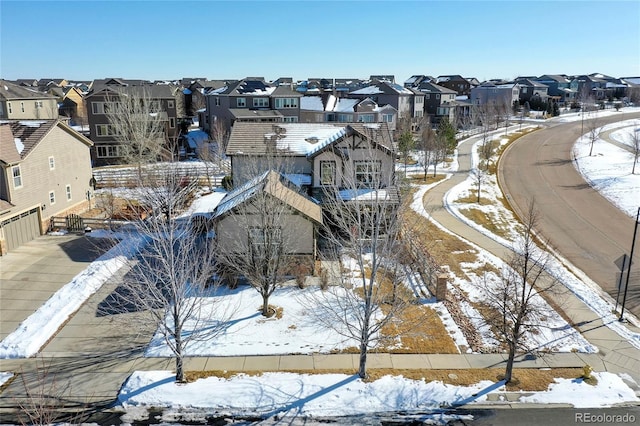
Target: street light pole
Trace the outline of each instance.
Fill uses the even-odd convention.
[[[624,311],[628,288],[632,262],[633,258],[636,238],[640,217],[640,208],[639,206],[635,222],[631,250],[627,267],[627,275],[625,285],[625,289],[623,297],[621,312],[619,320],[621,322],[624,320],[623,315],[624,315]]]

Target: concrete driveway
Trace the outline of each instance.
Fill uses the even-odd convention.
[[[57,291],[71,280],[102,253],[95,240],[82,236],[69,234],[64,236],[42,236],[12,251],[4,256],[0,257],[0,341],[15,330],[17,326],[36,310]]]

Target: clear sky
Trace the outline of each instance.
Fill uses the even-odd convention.
[[[483,80],[494,78],[510,79],[522,75],[603,73],[617,77],[640,76],[640,1],[415,1],[121,1],[56,1],[0,0],[0,77],[6,79],[29,78],[63,78],[79,80],[113,77],[159,80],[192,77],[227,79],[262,76],[269,80],[288,76],[300,81],[310,77],[365,78],[372,74],[393,74],[400,83],[413,74],[433,75],[458,74]]]

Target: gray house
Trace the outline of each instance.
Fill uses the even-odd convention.
[[[490,82],[484,82],[479,86],[471,89],[470,99],[473,105],[480,105],[491,104],[512,107],[515,101],[519,101],[520,91],[519,84],[515,83],[497,84]]]
[[[380,106],[389,105],[398,111],[398,119],[407,118],[411,120],[412,125],[418,125],[424,114],[424,95],[420,92],[410,89],[394,83],[390,83],[386,81],[377,81],[368,86],[348,93],[348,98],[364,100],[368,98],[375,102]]]
[[[40,235],[48,228],[50,218],[84,211],[88,208],[93,189],[90,184],[92,173],[90,155],[91,141],[59,120],[11,120],[0,122],[0,204],[0,255],[5,253]]]
[[[397,112],[391,105],[380,106],[369,97],[363,100],[355,99],[341,98],[334,95],[327,96],[305,96],[300,99],[300,123],[307,123],[337,122],[346,123],[358,122],[369,123],[375,123],[386,122],[391,130],[396,130]]]

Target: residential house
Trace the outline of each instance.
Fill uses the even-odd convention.
[[[314,200],[300,192],[299,188],[284,175],[270,169],[227,194],[218,205],[212,215],[212,219],[217,243],[228,253],[244,253],[252,248],[251,244],[264,244],[265,238],[260,215],[264,213],[255,200],[264,200],[265,205],[283,207],[279,216],[274,222],[278,227],[277,231],[285,256],[295,256],[298,261],[308,264],[312,270],[316,258],[318,230],[323,221],[322,210],[319,204]]]
[[[36,79],[17,79],[12,81],[12,83],[17,84],[15,85],[32,88],[37,88],[38,84],[38,80]]]
[[[545,85],[548,87],[547,91],[547,95],[557,100],[560,106],[568,105],[574,102],[576,99],[577,91],[570,89],[570,81],[566,75],[542,75],[534,80]]]
[[[167,158],[171,158],[173,154],[172,149],[176,146],[180,129],[177,120],[176,100],[171,85],[156,85],[140,80],[128,80],[112,78],[101,80],[94,80],[90,91],[85,97],[90,135],[91,140],[95,143],[91,153],[94,166],[98,166],[121,163],[122,159],[119,149],[120,141],[110,121],[108,111],[110,103],[117,102],[120,96],[133,96],[142,99],[147,98],[159,105],[160,113],[160,119],[165,122],[165,133],[164,137],[166,146],[163,152]]]
[[[300,99],[300,122],[305,123],[339,122],[344,123],[358,122],[375,123],[386,122],[392,131],[396,129],[397,115],[397,111],[390,105],[380,106],[369,98],[363,100],[343,98],[332,95],[326,96],[305,96]]]
[[[443,87],[453,90],[460,96],[470,96],[471,90],[474,86],[470,81],[463,77],[459,75],[441,75],[436,78],[434,82],[436,85]]]
[[[420,75],[414,75],[407,79],[404,83],[404,87],[407,88],[416,88],[423,82],[430,82],[435,80],[434,78],[430,76]]]
[[[90,154],[91,141],[77,132],[61,121],[49,119],[50,120],[0,120],[0,254],[4,254],[37,237],[47,230],[51,216],[64,216],[70,213],[80,213],[88,208],[93,190],[91,186],[92,172]]]
[[[322,198],[324,188],[329,186],[344,189],[352,177],[365,187],[373,176],[376,182],[384,182],[384,187],[395,185],[394,150],[391,132],[386,123],[243,123],[237,123],[232,130],[226,152],[231,159],[231,166],[234,186],[242,185],[257,175],[266,171],[275,164],[293,180],[315,197]]]
[[[413,127],[417,126],[421,120],[424,114],[424,95],[420,92],[410,89],[405,88],[397,84],[383,81],[381,82],[375,82],[366,87],[353,91],[348,94],[348,98],[364,100],[368,98],[380,106],[389,105],[393,107],[398,112],[398,120],[409,119]]]
[[[370,75],[369,81],[373,82],[377,82],[375,81],[382,82],[387,82],[393,84],[395,84],[395,76],[393,75]]]
[[[424,94],[424,114],[429,116],[433,124],[438,124],[443,118],[447,118],[451,123],[455,123],[456,109],[458,104],[456,101],[457,92],[451,89],[424,80],[415,88]]]
[[[483,83],[479,86],[471,89],[470,98],[473,105],[484,105],[488,104],[508,107],[511,108],[515,102],[519,100],[520,92],[519,84],[515,83],[509,83],[497,84],[489,81]]]
[[[25,86],[20,86],[5,80],[0,80],[0,119],[58,119],[58,108],[57,101],[55,97]]]
[[[276,86],[266,83],[262,77],[249,77],[243,80],[231,82],[221,88],[206,92],[206,113],[208,117],[200,126],[206,131],[210,133],[218,121],[228,130],[237,122],[295,122],[299,121],[301,94],[291,89],[286,85]]]
[[[79,87],[70,85],[65,87],[65,91],[61,104],[60,102],[59,110],[60,116],[67,117],[70,119],[70,124],[72,125],[84,127],[88,130],[88,113],[85,105],[85,101],[84,97],[86,93],[82,91]]]
[[[582,102],[589,98],[593,99],[594,101],[598,101],[607,99],[610,91],[606,87],[607,82],[604,78],[596,77],[593,75],[582,75],[573,77],[570,82],[570,89],[577,93],[577,99]]]
[[[520,88],[519,104],[523,105],[527,102],[533,102],[542,103],[547,101],[548,95],[548,86],[530,77],[518,77],[513,81],[518,84]]]

